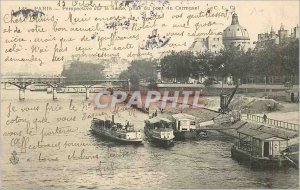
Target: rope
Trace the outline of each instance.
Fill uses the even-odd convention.
[[[293,165],[295,165],[298,170],[299,168],[298,164],[297,164],[287,156],[285,155],[283,155],[286,159],[290,161]]]

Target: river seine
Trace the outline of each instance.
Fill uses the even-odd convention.
[[[116,121],[123,123],[127,120],[133,123],[138,130],[143,130],[144,120],[149,117],[142,112],[124,110],[117,113],[110,110],[93,110],[93,104],[89,105],[84,99],[85,94],[58,94],[58,101],[52,101],[52,95],[45,92],[34,92],[26,91],[26,100],[19,103],[17,90],[1,90],[1,133],[2,161],[1,165],[2,173],[2,189],[107,189],[118,188],[141,189],[194,189],[199,188],[203,189],[214,188],[220,189],[247,188],[299,188],[298,170],[291,168],[279,170],[252,170],[246,165],[241,164],[231,158],[230,149],[233,144],[232,139],[213,132],[207,139],[192,141],[177,141],[172,148],[164,148],[158,147],[145,141],[142,146],[122,145],[108,141],[94,135],[90,131],[90,126],[93,115],[101,118],[110,117],[113,112],[116,116]],[[7,120],[14,120],[18,115],[19,119],[7,125]]]

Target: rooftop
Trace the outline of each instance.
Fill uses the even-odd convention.
[[[146,120],[150,123],[158,123],[162,121],[169,123],[172,122],[170,120],[166,118],[154,117],[153,118]]]
[[[175,114],[171,116],[177,120],[187,119],[190,120],[195,120],[195,117],[191,115],[183,113],[177,113],[179,114]]]
[[[231,25],[226,28],[223,32],[223,40],[250,40],[249,35],[247,29],[240,25],[238,20],[238,16],[235,12],[232,16],[232,21]]]
[[[263,140],[268,139],[272,137],[277,137],[283,139],[288,140],[297,136],[297,134],[296,132],[288,131],[281,129],[279,129],[262,125],[254,123],[246,123],[237,130],[238,133],[240,133],[251,136],[255,138]]]

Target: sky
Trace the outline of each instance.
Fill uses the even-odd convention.
[[[266,0],[262,1],[239,1],[170,1],[171,6],[199,6],[203,9],[210,6],[227,7],[233,6],[235,11],[238,15],[240,25],[247,28],[252,46],[253,42],[257,40],[257,34],[262,33],[269,32],[272,26],[277,33],[281,24],[289,31],[299,23],[299,1],[288,1],[282,0],[270,1]],[[126,15],[133,14],[139,16],[141,11],[120,11],[116,10],[112,11],[73,11],[60,10],[57,4],[58,1],[5,1],[1,1],[1,28],[5,28],[18,26],[21,28],[26,29],[30,26],[26,23],[22,24],[10,24],[4,23],[3,18],[4,14],[10,14],[12,10],[16,10],[20,7],[25,7],[32,8],[46,6],[54,7],[53,11],[44,12],[49,15],[53,15],[60,20],[58,25],[71,27],[73,25],[68,22],[63,22],[68,16],[70,12],[75,16],[79,16],[83,17],[91,15],[91,16],[106,17],[116,15]],[[51,63],[53,52],[38,54],[36,56],[40,56],[47,63],[41,66],[37,63],[3,63],[6,56],[5,50],[10,47],[4,43],[5,39],[10,38],[16,34],[4,34],[2,29],[1,42],[1,73],[10,72],[15,72],[26,71],[42,73],[54,73],[59,74],[62,70],[64,62]],[[156,22],[160,25],[165,24],[170,27],[158,27],[158,31],[161,35],[165,35],[169,32],[175,32],[181,30],[185,30],[185,34],[194,30],[194,27],[175,29],[171,27],[174,24],[181,24],[186,23],[186,16],[190,14],[197,14],[197,11],[182,11],[183,15],[183,19],[172,19],[171,16],[182,12],[173,10],[174,11],[156,11],[160,14],[164,13],[164,18]],[[71,49],[78,45],[83,45],[79,40],[83,35],[90,36],[94,35],[94,33],[87,33],[81,32],[73,33],[67,32],[55,33],[51,32],[31,34],[30,35],[22,33],[17,35],[33,38],[54,35],[61,37],[74,37],[79,41],[69,46],[68,52],[62,53],[67,60],[71,60],[71,56],[75,51]],[[127,41],[135,46],[133,49],[121,51],[120,57],[125,58],[128,52],[137,53],[139,44],[146,40],[153,28],[140,31],[132,31],[124,30],[120,31],[120,35],[139,34],[139,39]],[[156,57],[160,54],[159,50],[187,50],[196,38],[186,35],[182,37],[176,36],[172,37],[170,43],[186,43],[186,45],[181,47],[166,47],[159,49],[147,50],[148,52],[153,53]],[[214,19],[222,25],[214,26],[217,32],[222,32],[225,28],[231,24],[231,15],[227,18]],[[204,23],[212,19],[201,18],[191,21],[191,26],[197,22]],[[23,51],[14,54],[14,57],[28,56],[28,52]],[[109,35],[109,29],[95,35],[102,36]],[[45,24],[46,31],[52,31],[52,24]],[[30,49],[31,43],[24,44],[22,49]],[[121,46],[127,43],[126,41],[120,41],[115,44]],[[94,21],[87,23],[83,23],[83,25],[95,25]],[[53,48],[54,44],[49,42],[48,46]],[[205,32],[210,28],[206,28],[199,29]],[[109,45],[104,43],[103,48]],[[95,42],[92,46],[98,46]],[[41,43],[40,46],[46,45]]]
[[[277,31],[282,23],[284,25],[285,29],[289,30],[294,27],[299,23],[299,1],[247,1],[249,2],[241,1],[237,1],[234,3],[236,6],[236,12],[239,17],[240,24],[248,29],[250,38],[252,41],[257,39],[257,34],[259,33],[270,32],[270,28],[273,26],[274,30]]]

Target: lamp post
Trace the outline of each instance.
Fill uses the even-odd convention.
[[[221,91],[221,95],[223,92],[223,72],[224,64],[222,64],[221,66],[222,70],[221,68],[222,75],[220,76],[222,76],[221,83],[222,86]]]
[[[222,87],[220,95],[220,107],[219,112],[224,112],[225,107],[227,99],[226,95],[223,95],[223,72],[224,64],[223,64],[218,68],[220,68],[222,73],[221,74],[222,78],[222,82],[221,80]]]
[[[266,87],[267,83],[267,76],[265,74],[264,78],[265,86],[265,93],[267,91]]]

